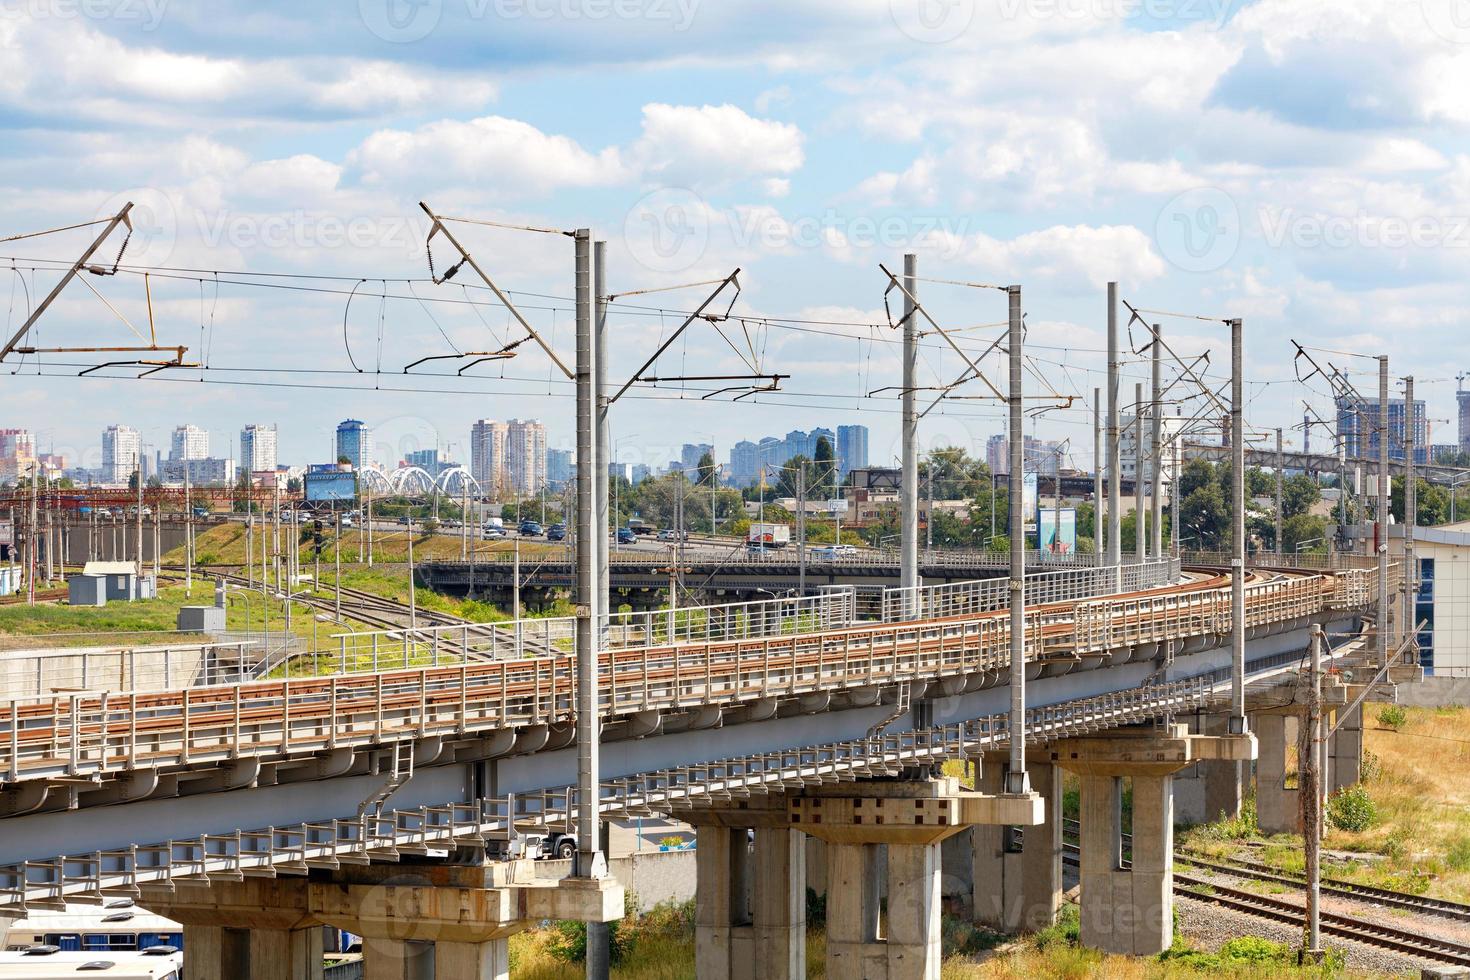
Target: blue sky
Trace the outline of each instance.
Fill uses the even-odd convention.
[[[75,282],[43,320],[38,346],[123,343],[149,326],[143,269],[161,343],[187,344],[208,370],[76,378],[83,356],[28,357],[4,382],[0,425],[26,426],[84,462],[108,422],[133,423],[158,447],[182,421],[210,428],[216,455],[234,455],[244,422],[278,422],[285,460],[325,459],[336,420],[368,420],[385,457],[435,442],[461,457],[474,418],[541,417],[558,447],[571,444],[571,393],[529,344],[513,360],[456,374],[452,361],[404,375],[417,356],[493,348],[520,336],[484,290],[428,284],[421,199],[444,214],[556,229],[588,227],[608,242],[610,287],[616,294],[700,282],[743,269],[734,320],[694,327],[657,367],[659,375],[781,372],[784,391],[732,404],[693,383],[636,390],[614,410],[620,457],[661,465],[686,441],[714,441],[723,460],[735,439],[856,421],[870,425],[875,462],[895,452],[896,401],[899,361],[885,311],[880,261],[896,270],[909,249],[933,278],[1022,285],[1035,378],[1080,400],[1028,423],[1041,436],[1073,439],[1077,465],[1091,465],[1090,390],[1101,383],[1105,282],[1143,308],[1246,320],[1251,425],[1296,426],[1306,400],[1327,414],[1325,388],[1296,384],[1290,338],[1327,349],[1348,370],[1374,370],[1359,354],[1390,353],[1394,378],[1412,373],[1434,419],[1452,418],[1456,374],[1470,366],[1464,319],[1470,226],[1470,16],[1461,0],[746,0],[367,0],[310,4],[160,0],[0,0],[0,237],[93,219],[133,199],[141,217],[118,277],[88,277],[110,306]],[[572,253],[568,238],[460,223],[455,228],[482,265],[570,360]],[[84,230],[0,244],[0,272],[11,330],[92,233]],[[626,378],[708,286],[629,297],[614,306],[612,378]],[[935,319],[981,349],[1006,313],[1002,293],[930,283],[921,292]],[[997,405],[969,399],[935,408],[922,425],[925,443],[980,446],[1000,425]],[[1217,321],[1159,318],[1181,355],[1211,350],[1214,377],[1225,366],[1226,332]],[[964,365],[932,335],[921,359],[922,384],[947,383]],[[1454,442],[1453,425],[1435,421],[1434,442]],[[1147,371],[1130,363],[1124,393]]]

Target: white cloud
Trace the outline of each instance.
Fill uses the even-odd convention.
[[[788,175],[800,169],[804,161],[803,133],[793,124],[755,118],[734,105],[679,106],[653,102],[643,107],[642,135],[628,151],[629,158],[636,161],[646,179],[692,187],[712,186],[747,177],[770,175]]]
[[[450,178],[490,186],[504,193],[542,193],[562,187],[586,187],[613,184],[626,178],[627,172],[615,147],[592,154],[566,136],[547,134],[525,122],[500,116],[487,116],[467,121],[443,120],[425,125],[413,131],[381,130],[372,134],[348,156],[349,165],[360,170],[368,182],[407,180],[441,183]]]

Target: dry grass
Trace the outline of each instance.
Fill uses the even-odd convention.
[[[1470,708],[1405,708],[1406,721],[1397,731],[1379,724],[1376,707],[1367,706],[1364,713],[1366,767],[1373,771],[1365,785],[1379,815],[1372,827],[1358,833],[1332,829],[1327,838],[1327,847],[1383,856],[1380,860],[1332,870],[1335,876],[1466,902],[1470,900],[1470,738],[1466,737]]]

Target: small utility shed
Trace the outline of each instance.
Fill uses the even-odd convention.
[[[68,579],[69,601],[71,605],[103,606],[109,600],[130,601],[149,597],[149,584],[142,579],[137,563],[120,561],[90,561],[85,564],[81,574]]]

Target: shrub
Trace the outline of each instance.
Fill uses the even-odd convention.
[[[671,835],[660,838],[659,842],[661,846],[673,849],[682,848],[685,843],[685,839],[679,835]]]
[[[1407,720],[1407,713],[1402,706],[1390,704],[1382,707],[1377,715],[1377,719],[1380,725],[1396,731],[1400,730]]]
[[[1382,775],[1382,762],[1380,757],[1370,751],[1364,750],[1362,756],[1359,775],[1360,781],[1369,782],[1376,780]]]
[[[1080,911],[1078,905],[1064,904],[1059,913],[1057,920],[1053,925],[1039,931],[1034,935],[1033,940],[1037,947],[1043,951],[1060,947],[1078,946],[1080,938]]]
[[[1328,801],[1327,816],[1332,826],[1341,830],[1356,832],[1363,831],[1371,827],[1377,818],[1376,806],[1366,789],[1360,784],[1356,784],[1339,792]]]
[[[826,922],[826,895],[817,893],[814,888],[808,887],[806,891],[806,912],[808,928],[824,929]]]
[[[1239,936],[1226,941],[1220,948],[1218,955],[1222,963],[1239,963],[1266,964],[1285,961],[1290,954],[1286,945],[1255,936]]]

